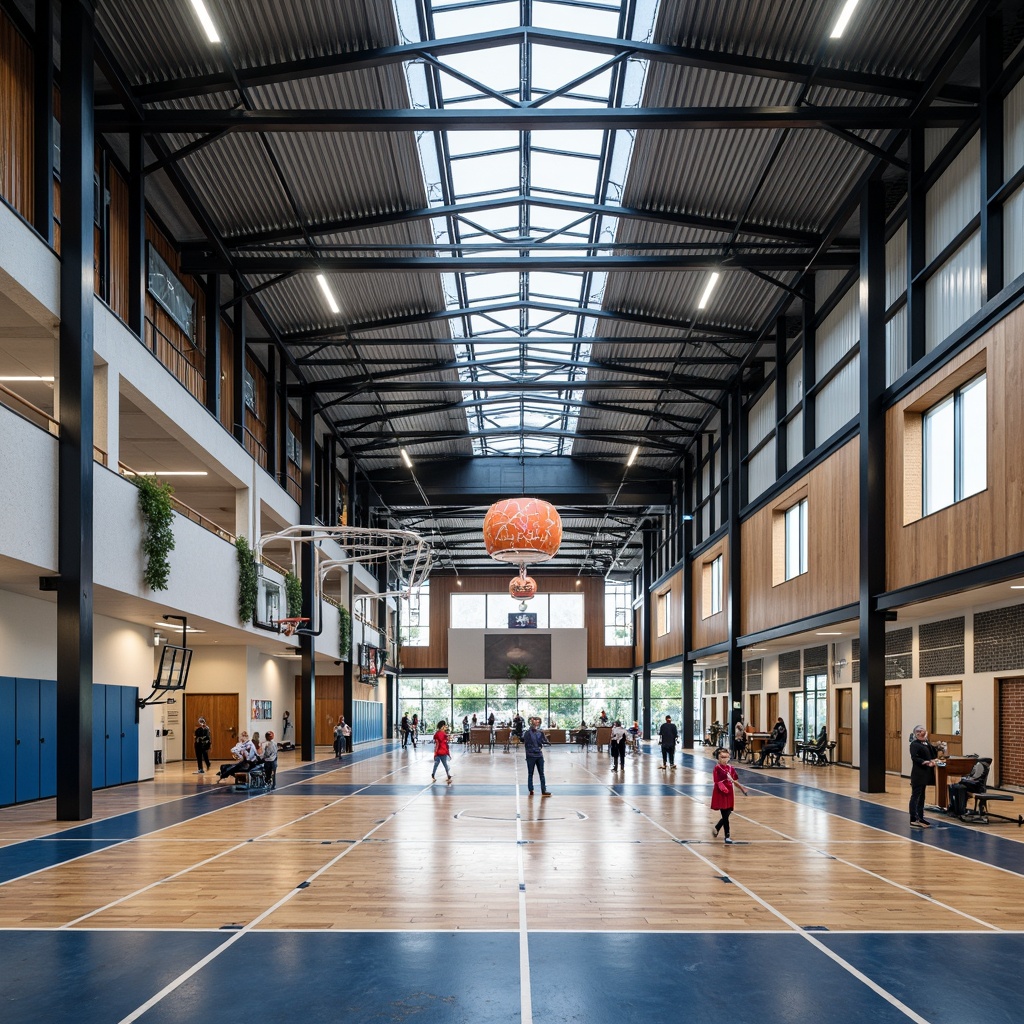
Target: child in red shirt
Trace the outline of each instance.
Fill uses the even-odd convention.
[[[440,720],[434,736],[434,759],[431,779],[435,781],[437,768],[439,763],[444,767],[447,777],[448,786],[452,784],[452,776],[449,770],[449,760],[450,756],[449,741],[445,720]]]

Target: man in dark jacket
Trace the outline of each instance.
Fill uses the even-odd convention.
[[[543,746],[550,745],[540,727],[540,717],[530,717],[530,727],[523,736],[523,743],[528,774],[528,789],[530,798],[534,795],[534,775],[535,769],[539,774],[542,796],[546,797],[551,795],[547,788],[544,769],[544,763]]]
[[[912,768],[910,777],[911,791],[909,810],[911,827],[920,828],[930,828],[930,823],[924,819],[924,808],[925,792],[928,784],[934,781],[934,768],[937,756],[937,749],[929,742],[926,728],[922,724],[914,727],[909,749],[912,762]]]
[[[772,753],[780,754],[784,751],[788,738],[788,732],[783,719],[779,717],[768,740],[765,744],[762,750],[759,761],[757,762],[756,767],[763,767],[767,756]]]
[[[678,737],[678,727],[673,723],[670,715],[666,715],[665,722],[659,727],[659,734],[663,763],[659,766],[662,770],[675,769],[674,758],[675,747]]]

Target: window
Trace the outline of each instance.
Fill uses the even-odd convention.
[[[710,600],[710,610],[711,614],[721,613],[723,606],[723,556],[720,555],[710,563],[710,583],[711,587]]]
[[[807,572],[808,566],[807,513],[807,498],[785,511],[785,579],[789,580]]]
[[[671,592],[667,591],[663,593],[656,595],[656,610],[657,636],[664,636],[671,632]]]
[[[986,376],[982,374],[956,390],[922,415],[922,475],[923,479],[922,514],[927,515],[960,501],[985,489],[987,478]]]
[[[429,617],[429,583],[425,583],[416,591],[402,598],[400,605],[401,624],[400,635],[400,643],[404,646],[430,646]]]
[[[628,583],[605,581],[605,646],[631,646],[633,642],[632,586]]]

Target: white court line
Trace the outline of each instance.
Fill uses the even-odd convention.
[[[394,818],[430,789],[429,784],[415,795],[402,807],[389,814],[362,837],[346,846],[338,855],[327,862],[305,879],[302,888],[295,886],[280,899],[239,930],[232,933],[228,939],[180,975],[131,1013],[122,1019],[118,1024],[130,1024],[168,996],[272,914],[293,899],[297,894],[340,861],[354,849],[361,845],[386,824],[390,823]],[[411,765],[405,765],[395,771],[386,773],[381,779],[408,769]]]
[[[519,921],[520,999],[520,1024],[532,1024],[532,991],[530,971],[527,917],[524,846],[521,805],[521,789],[519,781],[519,758],[514,754],[515,760],[516,842],[517,857]]]

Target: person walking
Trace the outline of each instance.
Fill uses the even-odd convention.
[[[344,749],[344,745],[342,721],[339,721],[334,728],[333,733],[333,748],[336,760],[341,758]]]
[[[407,713],[402,716],[400,726],[402,741],[402,747],[404,750],[407,746],[410,732],[410,721]]]
[[[742,760],[746,747],[747,740],[742,719],[737,719],[734,731],[734,739],[735,755],[738,760]]]
[[[612,758],[612,771],[624,770],[625,764],[626,740],[626,731],[619,720],[616,720],[611,730],[609,747]]]
[[[662,756],[662,765],[658,767],[662,770],[675,770],[674,755],[675,747],[678,737],[678,730],[670,715],[666,715],[665,722],[659,727],[659,734]]]
[[[192,774],[205,774],[204,767],[209,770],[211,766],[209,755],[209,751],[212,744],[212,736],[205,719],[200,716],[194,734],[194,749],[197,765],[197,771]]]
[[[342,755],[351,751],[351,741],[352,731],[351,727],[342,715],[341,721],[342,737],[341,750],[342,748]]]
[[[450,753],[449,738],[446,726],[446,720],[440,720],[433,737],[434,745],[434,756],[433,767],[431,776],[432,782],[436,780],[436,772],[439,764],[443,766],[446,773],[448,786],[452,784],[452,777],[449,767]]]
[[[925,794],[928,784],[934,781],[934,768],[938,754],[938,749],[929,742],[927,730],[924,725],[916,725],[913,731],[909,749],[912,765],[910,778],[911,794],[909,806],[910,826],[917,828],[930,828],[930,823],[924,817],[924,808]]]
[[[544,760],[543,747],[551,745],[540,728],[541,719],[535,716],[530,718],[530,727],[524,734],[523,743],[525,752],[528,778],[528,793],[529,797],[534,797],[534,774],[536,770],[539,775],[542,796],[546,797],[552,795],[547,788],[544,767]]]
[[[738,786],[745,796],[748,792],[739,781],[737,771],[730,763],[730,751],[724,747],[718,747],[715,752],[716,763],[713,772],[713,789],[711,801],[711,809],[720,811],[720,820],[713,828],[713,834],[716,839],[724,829],[724,843],[732,845],[733,841],[730,836],[730,816],[733,809],[735,796],[734,787]]]
[[[417,713],[413,713],[410,725],[410,735],[414,749],[417,745],[417,740],[419,729],[419,717]]]

